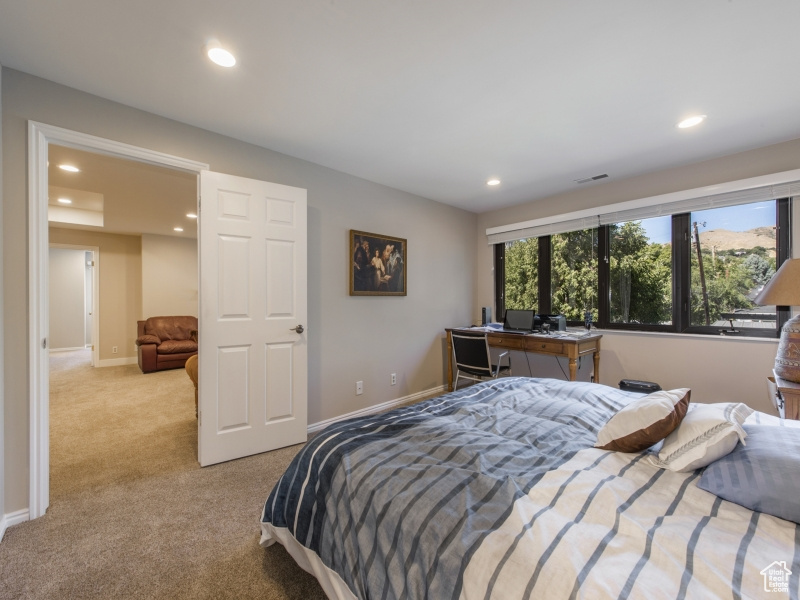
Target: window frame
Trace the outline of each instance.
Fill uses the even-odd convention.
[[[610,330],[719,335],[726,327],[714,326],[692,326],[690,317],[691,263],[690,212],[671,215],[672,271],[672,325],[651,324],[611,323],[610,318],[610,253],[609,225],[598,226],[598,318],[595,324],[598,328]],[[792,212],[791,198],[776,198],[776,271],[786,259],[791,258]],[[551,274],[551,235],[538,237],[539,267],[539,314],[550,314],[552,305]],[[495,285],[495,304],[497,319],[501,319],[505,309],[505,242],[494,244]],[[778,338],[784,325],[791,315],[790,307],[778,306],[775,331],[756,328],[739,328],[740,336],[749,337]],[[575,326],[583,325],[583,321],[568,321],[568,325]]]

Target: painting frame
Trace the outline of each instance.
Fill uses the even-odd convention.
[[[407,296],[407,239],[393,236],[350,229],[348,238],[349,268],[349,296]]]

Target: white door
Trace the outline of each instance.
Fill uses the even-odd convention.
[[[199,415],[198,456],[201,467],[307,441],[307,283],[307,225],[306,190],[202,170],[200,179],[199,250],[200,287],[199,346]]]

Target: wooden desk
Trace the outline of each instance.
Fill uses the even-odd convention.
[[[499,332],[488,332],[488,339],[490,347],[521,351],[567,358],[569,362],[569,381],[575,381],[577,376],[577,359],[585,355],[592,354],[594,365],[594,381],[599,383],[600,340],[603,334],[593,333],[582,338],[558,337],[554,334],[546,335],[533,334],[527,335]],[[449,391],[453,391],[453,354],[451,332],[456,331],[480,332],[480,329],[460,328],[447,328],[447,335],[448,367],[447,374],[447,382]]]

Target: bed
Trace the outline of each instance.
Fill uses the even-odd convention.
[[[651,452],[623,453],[594,448],[599,429],[617,412],[640,395],[597,384],[511,377],[481,383],[417,404],[332,425],[312,438],[296,457],[266,500],[261,519],[262,547],[281,542],[299,565],[316,577],[330,598],[649,598],[738,598],[769,597],[764,569],[783,561],[791,597],[797,599],[800,568],[800,525],[726,501],[696,486],[701,470],[682,473],[656,468],[647,460]],[[750,423],[785,426],[778,418],[757,412],[747,418]]]

